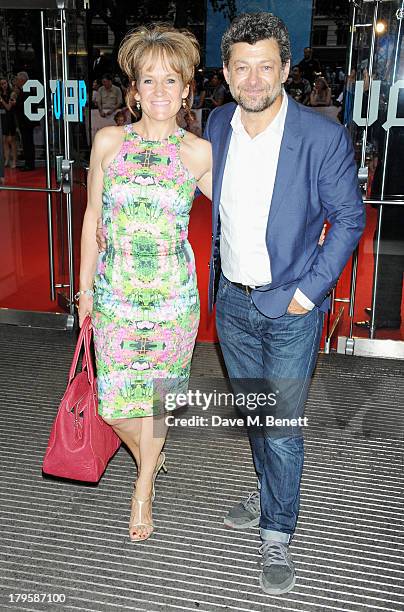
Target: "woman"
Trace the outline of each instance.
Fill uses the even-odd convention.
[[[327,82],[324,77],[318,77],[315,82],[314,87],[311,93],[310,98],[310,105],[314,107],[322,107],[331,105],[331,90]]]
[[[79,301],[79,320],[81,325],[86,315],[92,315],[98,377],[99,411],[131,451],[137,464],[138,475],[133,496],[129,530],[131,541],[146,540],[153,532],[152,511],[155,478],[164,464],[163,446],[168,428],[160,420],[158,430],[153,415],[159,411],[153,396],[165,391],[182,392],[187,388],[191,359],[199,321],[199,299],[196,282],[194,257],[187,238],[189,214],[196,185],[209,197],[211,189],[211,148],[209,143],[178,127],[176,117],[180,108],[189,104],[191,83],[195,67],[199,62],[198,43],[191,33],[178,31],[169,26],[157,25],[137,29],[126,37],[119,51],[118,62],[131,81],[127,104],[142,110],[142,118],[137,123],[121,127],[106,127],[96,134],[90,160],[88,205],[83,222]],[[108,243],[107,250],[99,256],[95,237],[98,218],[101,214]]]
[[[17,155],[16,142],[16,122],[14,109],[15,103],[15,98],[6,78],[0,78],[0,106],[2,127],[4,160],[4,165],[12,168],[16,168]]]

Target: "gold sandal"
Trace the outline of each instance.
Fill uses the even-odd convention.
[[[164,452],[161,452],[154,471],[153,473],[152,480],[152,494],[151,498],[153,502],[155,498],[155,481],[161,469],[165,473],[167,473],[167,468],[165,464],[166,457]]]
[[[129,530],[130,540],[133,542],[140,542],[145,540],[149,538],[152,534],[154,530],[154,526],[153,523],[146,523],[142,521],[142,512],[143,504],[147,502],[152,502],[152,498],[150,497],[144,500],[139,500],[133,494],[132,499],[132,506],[130,519],[129,526]],[[149,533],[146,532],[146,537],[141,536],[137,537],[133,535],[133,530],[139,527],[145,527],[149,529]],[[136,504],[139,508],[139,520],[135,523],[134,523],[136,511]]]

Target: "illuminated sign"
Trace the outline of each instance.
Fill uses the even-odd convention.
[[[83,110],[87,101],[87,91],[85,82],[82,80],[66,80],[64,87],[62,81],[58,80],[49,80],[49,86],[52,97],[52,106],[53,114],[56,120],[64,119],[70,122],[83,122]],[[44,99],[44,86],[37,80],[31,79],[26,81],[22,88],[24,92],[31,92],[33,89],[35,93],[27,97],[24,103],[24,113],[31,121],[39,121],[44,117],[45,109],[37,107]],[[64,115],[66,110],[66,117]]]
[[[370,126],[378,119],[379,109],[379,102],[381,86],[381,80],[373,80],[371,86],[371,91],[368,118],[362,116],[362,106],[364,91],[364,81],[357,81],[355,85],[355,93],[353,113],[353,121],[360,127]],[[400,90],[404,88],[404,80],[398,80],[395,84],[390,87],[387,115],[387,120],[381,125],[386,131],[393,127],[404,126],[404,117],[397,117],[398,101]]]

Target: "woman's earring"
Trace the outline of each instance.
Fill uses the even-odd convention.
[[[141,109],[141,105],[139,101],[137,101],[136,104],[136,109],[139,110]]]
[[[182,106],[185,110],[187,107],[187,100],[188,99],[184,98],[182,100]]]

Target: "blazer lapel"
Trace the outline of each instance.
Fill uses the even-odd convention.
[[[296,102],[288,96],[288,107],[280,150],[276,175],[267,228],[267,237],[270,224],[280,209],[283,202],[285,193],[293,179],[298,162],[302,138],[300,128],[300,111]]]
[[[214,146],[216,143],[214,154],[213,166],[214,170],[213,183],[213,200],[214,208],[218,210],[219,208],[223,177],[226,163],[227,155],[232,133],[231,123],[230,123],[236,107],[235,105],[233,111],[228,116],[224,118],[220,128],[221,129],[218,141],[213,141]]]

